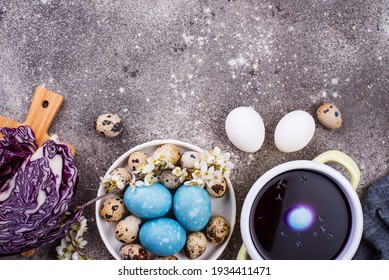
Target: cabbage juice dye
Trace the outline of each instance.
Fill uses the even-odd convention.
[[[256,248],[264,259],[335,259],[342,250],[347,242],[351,229],[351,211],[347,199],[339,185],[329,177],[317,172],[299,169],[286,172],[275,177],[266,184],[258,194],[252,206],[250,214],[250,232]]]

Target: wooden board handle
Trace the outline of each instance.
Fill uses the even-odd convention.
[[[35,133],[37,145],[40,146],[49,138],[48,131],[49,128],[60,108],[63,102],[63,97],[53,92],[42,87],[38,86],[36,89],[26,120],[24,123],[30,126]]]
[[[35,141],[38,146],[42,146],[50,137],[48,134],[48,130],[55,117],[58,112],[63,101],[63,97],[45,88],[38,86],[36,89],[25,123],[19,123],[15,121],[2,116],[0,116],[0,127],[4,127],[15,128],[21,125],[29,125],[34,132],[36,139]],[[73,146],[67,143],[73,155],[75,154],[75,150]],[[0,137],[4,137],[3,136],[0,132]]]
[[[21,123],[15,122],[17,121],[12,120],[0,115],[0,128],[6,127],[11,128],[16,128],[21,125],[19,124]],[[3,137],[3,135],[4,134],[0,133],[0,137]]]

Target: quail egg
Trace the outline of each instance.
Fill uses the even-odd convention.
[[[104,201],[101,208],[100,213],[101,217],[108,222],[116,222],[120,220],[124,215],[126,212],[126,207],[125,207],[123,198],[122,198],[118,196],[114,196]]]
[[[339,110],[334,104],[330,103],[324,103],[316,110],[317,117],[320,123],[327,128],[332,129],[337,129],[341,127],[342,125],[342,120],[341,115]]]
[[[129,156],[128,160],[128,164],[129,166],[131,171],[138,171],[147,164],[147,160],[149,156],[149,155],[141,151],[136,151]]]
[[[205,251],[207,246],[207,239],[203,232],[194,232],[188,235],[186,243],[184,249],[186,256],[190,259],[196,259],[202,255]]]
[[[171,169],[165,169],[167,170],[163,170],[158,177],[158,180],[161,184],[170,189],[175,189],[182,185],[182,183],[180,180],[180,178],[173,174]]]
[[[141,219],[133,215],[131,215],[118,222],[117,226],[116,224],[115,235],[116,239],[124,243],[131,243],[137,238],[139,230],[139,226],[142,222]]]
[[[154,158],[158,158],[162,156],[164,158],[170,163],[175,164],[180,160],[180,150],[176,145],[170,144],[164,144],[156,149],[153,155]]]
[[[181,157],[181,164],[183,168],[193,169],[196,161],[200,161],[200,153],[193,151],[188,151],[184,153],[183,153]]]
[[[178,258],[174,255],[170,255],[172,256],[165,256],[167,257],[159,256],[154,259],[155,260],[178,260]]]
[[[228,236],[230,227],[229,223],[224,217],[220,216],[215,216],[210,219],[210,220],[206,228],[206,236],[208,240],[211,244],[217,245],[222,243]]]
[[[119,254],[123,260],[147,260],[148,258],[148,253],[141,245],[137,244],[124,244],[120,249]]]
[[[119,135],[121,133],[122,129],[122,124],[119,116],[115,114],[101,114],[95,121],[95,130],[99,133],[108,137],[115,137]]]
[[[207,192],[212,196],[218,198],[222,197],[225,193],[227,189],[227,185],[225,179],[223,179],[222,182],[214,184],[215,185],[209,186],[207,184],[206,188]]]
[[[113,176],[118,176],[119,180],[124,184],[126,184],[130,182],[132,178],[132,175],[127,169],[120,167],[112,171],[110,175]]]

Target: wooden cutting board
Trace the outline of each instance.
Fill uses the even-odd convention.
[[[26,120],[22,123],[17,122],[0,115],[0,127],[5,127],[14,128],[18,127],[22,125],[29,125],[32,129],[35,134],[36,139],[36,143],[38,146],[42,146],[44,142],[48,140],[50,137],[48,133],[48,130],[51,124],[58,112],[63,101],[63,96],[53,92],[43,87],[38,86],[35,91]],[[75,154],[75,150],[73,146],[67,143],[73,155]],[[0,137],[4,137],[3,136],[0,132]]]

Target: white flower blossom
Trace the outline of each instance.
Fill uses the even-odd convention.
[[[129,185],[131,188],[135,188],[136,186],[137,181],[136,174],[133,174],[132,178],[129,184]]]
[[[70,259],[71,255],[69,252],[68,244],[66,240],[64,239],[61,240],[61,245],[56,247],[56,250],[58,258],[61,259],[67,260]]]
[[[137,182],[136,180],[135,186],[137,187],[141,187],[145,186],[145,183],[142,181],[138,180]],[[135,190],[135,188],[133,188],[132,192],[136,191]]]
[[[179,167],[175,167],[172,171],[173,174],[178,177],[181,175],[181,168]]]
[[[123,189],[125,185],[120,179],[120,176],[116,175],[112,176],[110,175],[108,175],[104,177],[100,177],[100,187],[103,187],[107,193],[115,189]]]
[[[122,189],[123,189],[125,185],[123,181],[120,180],[120,176],[116,175],[113,175],[112,178],[112,180],[116,182],[117,188]]]
[[[207,185],[211,187],[212,186],[216,184],[220,184],[223,180],[222,170],[221,172],[221,170],[217,170],[211,175],[213,175],[212,178],[207,181]]]
[[[76,245],[77,243],[78,247],[82,249],[83,248],[87,245],[87,241],[85,240],[81,237],[80,236],[77,240]]]
[[[141,170],[142,174],[148,174],[154,171],[155,167],[155,164],[151,163],[148,163],[148,164],[144,166]]]
[[[148,164],[153,165],[153,168],[151,169],[161,169],[174,168],[174,165],[166,158],[165,154],[162,154],[162,153],[155,156],[151,157],[148,158],[147,161]],[[147,173],[146,171],[145,173]]]
[[[173,174],[178,177],[181,183],[185,181],[188,176],[188,173],[186,168],[181,169],[180,167],[175,167],[172,171]]]
[[[216,147],[212,150],[201,153],[200,160],[194,162],[194,170],[191,175],[191,179],[183,184],[188,185],[198,185],[203,186],[205,185],[210,186],[221,183],[224,177],[228,178],[231,170],[234,166],[230,161],[230,153],[225,153],[223,154],[220,148]]]
[[[184,184],[184,185],[189,186],[198,186],[202,188],[206,185],[205,184],[204,181],[200,178],[195,178],[197,179],[193,179],[189,181],[186,181]]]
[[[76,252],[72,254],[71,259],[74,260],[79,260],[80,258],[79,254],[80,253]]]
[[[205,187],[205,181],[203,180],[201,170],[197,170],[199,169],[195,170],[191,173],[192,178],[191,180],[184,183],[184,185],[190,186],[194,186]]]
[[[214,162],[215,158],[216,157],[210,154],[206,153],[204,156],[204,160],[207,164],[212,165]]]
[[[56,250],[58,259],[67,260],[86,259],[88,258],[83,257],[79,250],[85,248],[87,241],[82,238],[83,234],[87,231],[87,220],[83,215],[78,222],[73,223],[67,231],[61,241],[61,245],[56,247]]]
[[[194,163],[194,168],[197,169],[201,169],[201,162],[204,162],[202,161],[197,161],[197,159]]]
[[[213,156],[217,157],[221,155],[221,150],[220,148],[216,146],[213,150],[210,151],[210,154]]]
[[[153,184],[154,182],[158,180],[157,177],[155,177],[153,173],[149,173],[145,176],[144,181],[145,186],[149,186]]]

